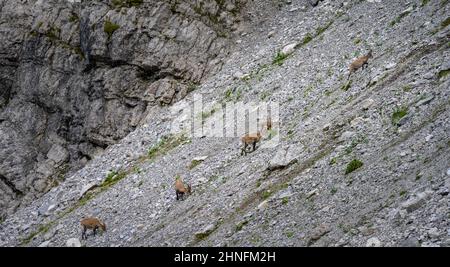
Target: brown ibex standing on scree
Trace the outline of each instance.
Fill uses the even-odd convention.
[[[181,179],[180,175],[177,175],[176,177],[175,188],[176,194],[176,198],[178,201],[181,197],[182,201],[184,198],[184,194],[191,194],[191,185],[188,184],[186,187],[184,183]]]
[[[364,69],[368,65],[368,61],[371,57],[372,59],[372,50],[369,50],[368,54],[364,56],[362,56],[356,59],[350,64],[349,69],[349,74],[348,79],[350,78],[351,74],[360,68]]]
[[[91,218],[85,218],[81,220],[82,232],[82,239],[87,239],[87,237],[86,233],[87,229],[92,229],[93,231],[94,237],[96,234],[96,232],[98,228],[102,229],[102,231],[106,231],[106,226],[103,222],[96,218]]]
[[[262,136],[259,130],[256,134],[247,134],[242,137],[241,140],[243,144],[243,148],[241,150],[241,155],[246,155],[247,153],[247,146],[252,145],[252,152],[256,150],[256,144],[260,141]]]

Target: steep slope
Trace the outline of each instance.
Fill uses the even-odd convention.
[[[239,17],[240,1],[108,1],[27,1],[1,0],[0,5],[0,63],[0,174],[0,217],[13,212],[18,205],[27,203],[51,189],[104,150],[108,146],[117,142],[135,129],[150,110],[159,105],[166,105],[180,100],[204,78],[220,69],[229,42],[226,37],[236,26]]]
[[[82,242],[87,246],[312,246],[445,246],[449,246],[450,134],[449,71],[450,67],[449,24],[450,7],[446,1],[398,1],[387,3],[372,1],[321,1],[314,8],[305,0],[278,5],[269,0],[248,3],[249,17],[221,71],[204,81],[194,92],[202,94],[204,103],[224,102],[231,99],[245,101],[271,101],[280,103],[280,144],[272,148],[261,148],[245,157],[240,155],[238,138],[193,138],[170,134],[173,121],[181,117],[176,108],[160,107],[154,109],[143,119],[145,123],[116,144],[109,146],[101,156],[95,158],[85,167],[27,207],[23,207],[1,224],[1,245],[63,246],[69,238],[80,238],[79,219],[90,214],[102,218],[108,224],[108,232]],[[177,173],[193,185],[194,193],[183,201],[176,201],[172,184]],[[371,48],[374,55],[366,69],[358,71],[347,80],[348,66],[354,57],[365,54]],[[292,42],[296,44],[291,54],[284,56],[277,53]],[[174,107],[188,105],[194,96],[192,92]],[[199,165],[193,158],[206,157]]]

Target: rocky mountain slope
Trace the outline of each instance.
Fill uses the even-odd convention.
[[[226,37],[239,19],[240,1],[80,1],[73,3],[66,1],[11,1],[1,0],[0,5],[1,63],[0,72],[1,82],[0,105],[0,178],[0,211],[4,214],[13,212],[18,205],[27,203],[46,192],[104,150],[108,146],[115,143],[137,127],[143,117],[158,105],[168,105],[181,99],[206,76],[221,67],[221,58],[226,55],[228,41]]]
[[[48,192],[7,216],[0,227],[0,246],[56,246],[73,245],[98,246],[450,246],[450,102],[450,37],[450,6],[447,1],[272,1],[247,1],[236,13],[232,11],[223,18],[241,17],[235,21],[222,22],[220,29],[229,29],[217,46],[191,54],[183,52],[173,54],[173,66],[187,66],[174,61],[184,55],[194,62],[215,52],[223,63],[216,69],[212,58],[202,67],[207,73],[194,80],[190,74],[174,79],[182,84],[194,82],[196,86],[167,105],[145,105],[145,111],[137,112],[138,123],[129,125],[123,115],[136,109],[111,106],[111,118],[126,130],[109,129],[110,134],[118,134],[114,141],[101,143],[102,149],[87,159],[84,167],[74,171]],[[73,73],[64,73],[69,81],[51,80],[49,71],[37,70],[32,59],[28,70],[23,58],[20,64],[3,64],[13,56],[2,57],[2,93],[3,99],[11,99],[1,113],[2,171],[22,163],[31,155],[20,138],[36,137],[35,128],[15,132],[10,124],[18,119],[27,120],[38,114],[27,108],[18,114],[21,104],[12,103],[30,97],[48,105],[57,103],[44,98],[52,94],[44,91],[39,99],[38,81],[47,82],[56,93],[66,90],[74,94],[82,94],[80,88],[96,88],[105,102],[110,88],[114,97],[125,98],[124,90],[132,90],[136,99],[146,99],[145,94],[163,86],[162,92],[178,91],[166,89],[165,74],[177,72],[169,66],[150,78],[139,71],[155,73],[144,61],[153,52],[130,45],[134,31],[116,30],[109,39],[98,25],[96,33],[89,39],[90,49],[83,50],[85,68],[67,61],[63,66],[87,72],[75,79]],[[174,122],[181,119],[177,107],[189,106],[196,94],[201,94],[207,106],[201,115],[207,122],[214,119],[213,104],[234,101],[271,101],[280,104],[278,146],[260,149],[241,157],[239,138],[199,138],[170,132]],[[111,23],[130,24],[129,18],[152,20],[154,16],[136,16],[151,9],[131,5],[107,11]],[[80,218],[95,215],[107,223],[107,232],[78,243],[81,236]],[[193,186],[193,193],[183,201],[176,201],[173,183],[177,173]],[[370,50],[374,51],[368,67],[355,73],[348,79],[348,66],[355,57],[366,54]],[[8,13],[24,17],[13,26],[20,28],[30,18],[28,12],[5,12],[13,9],[13,1],[1,1],[2,26]],[[86,1],[81,17],[92,21],[104,14],[97,1]],[[89,113],[96,106],[105,110],[105,105],[81,100],[76,113]],[[211,30],[220,21],[201,12],[198,23]],[[44,161],[61,159],[60,154],[40,151]],[[102,118],[94,117],[90,123],[113,125],[102,111]],[[65,61],[71,58],[55,52],[45,60]],[[88,128],[89,123],[79,123],[98,138],[101,127]],[[32,68],[43,78],[27,80]],[[1,179],[7,188],[10,180],[12,170]],[[13,47],[22,45],[21,40],[1,43]],[[170,45],[160,57],[165,60],[172,52]],[[22,1],[25,9],[32,2],[43,1]],[[47,16],[58,9],[48,7]],[[224,1],[212,1],[224,8]],[[3,150],[12,143],[17,143],[9,150]],[[51,132],[57,127],[47,123]],[[148,48],[149,42],[145,41],[141,47]],[[100,64],[90,67],[91,60]],[[46,139],[52,146],[58,142]]]

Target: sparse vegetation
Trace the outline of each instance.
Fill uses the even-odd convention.
[[[233,101],[236,102],[240,100],[242,93],[241,89],[240,88],[236,88],[232,89],[230,88],[225,91],[224,101],[225,100],[227,102]]]
[[[313,37],[310,33],[307,33],[305,37],[303,39],[301,43],[302,47],[303,46],[307,44],[312,41]]]
[[[403,18],[410,14],[411,11],[406,11],[402,13],[396,18],[390,22],[390,26],[393,26],[400,22]]]
[[[109,187],[115,184],[119,181],[126,177],[127,173],[124,171],[115,172],[117,171],[111,171],[113,172],[110,172],[100,186],[102,188]]]
[[[284,205],[288,204],[289,200],[289,197],[283,197],[282,200],[282,204]]]
[[[268,190],[267,190],[263,192],[262,197],[263,199],[267,199],[272,195],[272,191]]]
[[[331,188],[330,192],[333,196],[336,192],[337,194],[337,188],[333,187],[334,188]]]
[[[181,135],[175,136],[176,135],[172,135],[170,136],[166,136],[162,138],[159,142],[150,148],[148,152],[147,159],[152,160],[157,157],[165,155],[167,152],[185,142],[189,140],[187,138],[185,135]]]
[[[448,70],[443,70],[439,71],[438,75],[439,79],[441,79],[445,78],[450,75],[450,69]]]
[[[347,166],[345,172],[345,174],[348,174],[358,169],[363,166],[363,162],[361,162],[361,161],[357,159],[353,159]]]
[[[246,220],[242,221],[237,224],[235,229],[236,231],[237,232],[241,230],[242,230],[243,227],[249,223],[247,222],[249,221]]]
[[[113,0],[112,3],[115,9],[116,8],[120,8],[125,7],[129,8],[134,6],[135,7],[139,6],[145,1],[141,0]]]
[[[341,90],[346,91],[347,91],[351,88],[352,82],[352,80],[349,80],[349,81],[345,83],[345,84],[341,86]]]
[[[288,238],[289,238],[293,237],[294,233],[291,231],[289,231],[285,233]]]
[[[408,108],[406,107],[400,107],[393,112],[391,120],[393,125],[398,125],[398,124],[402,118],[406,116],[408,113]]]
[[[111,38],[114,32],[120,28],[120,26],[112,22],[108,19],[106,19],[104,25],[104,32],[108,35],[108,39],[112,39]]]
[[[75,13],[71,13],[71,16],[69,18],[69,22],[75,22],[79,21],[79,16]]]
[[[285,59],[289,56],[285,54],[280,51],[278,51],[275,56],[272,62],[273,65],[276,65],[281,66],[285,60]]]
[[[202,162],[198,160],[192,160],[189,166],[189,168],[190,170],[194,168],[200,164]]]

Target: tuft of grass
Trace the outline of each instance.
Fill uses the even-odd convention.
[[[450,17],[447,17],[441,24],[442,29],[446,28],[449,24],[450,26]]]
[[[272,61],[272,64],[275,65],[281,66],[285,60],[285,59],[289,56],[285,54],[280,51],[278,51],[274,57]]]
[[[40,234],[45,234],[50,229],[54,222],[51,222],[46,224],[40,225],[38,229],[30,234],[28,236],[21,240],[20,245],[25,245],[32,241],[34,238],[35,237]]]
[[[262,198],[265,200],[269,198],[272,194],[273,192],[269,190],[265,191],[264,191],[262,195]]]
[[[313,40],[313,36],[309,33],[307,33],[305,37],[303,39],[301,43],[302,47],[303,46],[307,44]]]
[[[229,88],[225,91],[224,98],[225,102],[229,102],[232,101],[236,102],[239,101],[242,95],[242,93],[241,88],[237,88],[231,89],[233,88]]]
[[[397,18],[396,18],[390,22],[390,26],[393,26],[400,22],[402,19],[411,13],[412,12],[408,11],[406,12],[401,13]]]
[[[60,34],[61,30],[59,28],[51,26],[49,30],[45,33],[48,38],[52,40],[55,40],[59,39]]]
[[[172,135],[170,136],[165,136],[156,144],[151,147],[148,152],[147,157],[148,160],[152,160],[158,156],[162,156],[169,152],[171,150],[175,148],[185,142],[189,140],[188,139],[185,135]]]
[[[427,5],[429,2],[429,0],[422,0],[421,3],[421,5],[422,7]]]
[[[192,160],[188,168],[190,169],[188,170],[191,170],[197,166],[202,162],[198,160]]]
[[[71,16],[69,18],[69,22],[75,22],[79,21],[79,16],[75,13],[71,13]]]
[[[127,172],[123,171],[118,171],[120,172],[115,171],[111,171],[107,176],[104,181],[100,184],[100,188],[103,188],[110,187],[127,176]]]
[[[271,92],[264,91],[266,92],[262,92],[260,96],[260,100],[263,101],[272,94],[269,93]]]
[[[334,22],[335,21],[332,21],[328,22],[325,26],[321,26],[317,28],[316,32],[316,36],[318,36],[325,32]]]
[[[439,71],[438,75],[439,79],[445,78],[450,75],[450,69],[448,70],[443,70]]]
[[[404,92],[410,92],[412,88],[411,85],[404,85],[406,86],[402,86],[404,87],[402,88]]]
[[[345,174],[348,174],[358,169],[363,166],[363,162],[361,162],[361,161],[357,159],[353,159],[347,166],[345,172]]]
[[[288,204],[289,200],[289,197],[283,197],[282,200],[282,204],[284,205]]]
[[[351,88],[352,82],[352,80],[350,80],[341,86],[341,90],[346,91],[347,91]]]
[[[294,234],[292,231],[289,231],[285,233],[288,238],[292,238]]]
[[[144,1],[142,0],[113,0],[112,3],[114,8],[120,8],[125,7],[129,8],[135,6],[133,7],[137,7],[141,5]]]
[[[249,223],[247,222],[249,221],[245,220],[240,222],[236,225],[235,231],[237,232],[241,230],[242,230],[243,227]]]
[[[337,188],[333,187],[330,191],[330,192],[333,196],[336,192],[337,194]]]
[[[408,108],[406,107],[401,107],[397,109],[393,112],[391,119],[393,125],[397,125],[401,119],[407,115],[408,113]]]
[[[330,167],[331,166],[337,163],[337,157],[335,157],[331,159],[329,163]]]
[[[108,40],[111,39],[112,36],[114,32],[120,28],[120,26],[119,25],[112,22],[108,19],[107,18],[104,24],[104,31],[108,36]]]
[[[403,196],[406,195],[407,191],[403,190],[401,192],[400,190],[399,196]]]

